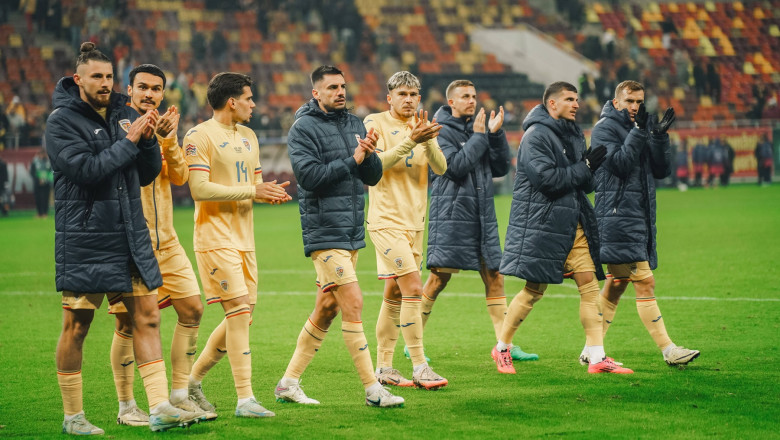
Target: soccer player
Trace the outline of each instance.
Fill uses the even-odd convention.
[[[515,276],[526,280],[525,286],[510,303],[499,341],[491,352],[500,373],[516,374],[508,349],[508,344],[537,301],[541,299],[549,283],[560,284],[566,274],[574,279],[580,293],[580,319],[585,331],[590,364],[588,373],[634,373],[630,369],[621,367],[605,355],[601,318],[598,307],[599,284],[597,279],[605,279],[599,261],[599,240],[594,210],[586,194],[594,189],[594,173],[603,162],[606,152],[604,146],[587,150],[584,135],[575,122],[576,114],[579,107],[577,89],[567,82],[555,82],[547,87],[543,96],[543,103],[532,109],[523,122],[524,135],[519,148],[510,218],[500,270],[502,274]]]
[[[208,84],[207,99],[213,110],[213,117],[189,130],[184,140],[185,157],[189,168],[189,185],[195,204],[194,248],[201,281],[208,304],[221,303],[226,317],[212,333],[203,351],[193,367],[189,385],[190,396],[203,409],[214,413],[214,408],[202,393],[201,382],[206,373],[226,352],[231,365],[238,401],[234,415],[248,418],[271,417],[275,414],[261,406],[254,396],[251,384],[251,351],[249,345],[249,329],[252,313],[257,297],[257,273],[253,221],[253,201],[277,204],[292,200],[284,189],[289,183],[263,182],[261,165],[259,161],[259,143],[253,131],[244,125],[250,120],[255,105],[251,89],[252,81],[246,74],[223,72],[214,76]]]
[[[408,71],[401,71],[391,76],[387,82],[389,111],[367,115],[364,121],[366,129],[373,129],[378,135],[376,150],[382,164],[383,176],[377,185],[369,187],[369,204],[367,228],[376,249],[378,277],[385,280],[384,297],[376,326],[377,344],[377,379],[382,385],[413,386],[429,389],[437,389],[447,385],[447,380],[434,372],[426,362],[423,347],[423,332],[420,308],[422,292],[421,270],[422,266],[422,249],[427,208],[428,167],[439,176],[447,170],[446,160],[435,139],[441,127],[434,121],[429,124],[426,112],[416,110],[420,102],[420,80]],[[400,327],[413,363],[413,381],[407,379],[391,364]]]
[[[367,132],[362,122],[346,110],[346,83],[342,72],[334,66],[320,66],[311,73],[313,98],[296,111],[296,120],[288,133],[288,151],[298,184],[299,205],[305,256],[312,258],[317,276],[318,292],[314,310],[307,320],[298,338],[296,348],[285,372],[275,389],[276,400],[308,404],[320,404],[317,400],[307,397],[300,386],[300,377],[319,349],[334,318],[341,310],[343,337],[365,389],[365,402],[367,406],[392,407],[403,405],[405,399],[393,395],[376,380],[361,317],[363,300],[356,273],[358,249],[365,247],[364,212],[364,185],[375,186],[382,178],[382,162],[375,152],[377,136],[373,129]]]
[[[128,97],[112,92],[114,75],[111,61],[91,43],[82,43],[74,76],[62,78],[57,85],[53,97],[54,110],[47,120],[46,143],[55,177],[55,220],[56,288],[62,292],[63,328],[57,347],[56,363],[65,416],[62,433],[81,435],[104,434],[103,430],[86,420],[83,409],[81,372],[83,344],[94,315],[107,294],[110,302],[123,301],[132,320],[134,357],[144,384],[150,408],[150,429],[158,431],[199,421],[203,415],[182,410],[171,405],[168,399],[167,379],[161,349],[156,289],[162,285],[162,279],[152,248],[142,209],[140,186],[152,183],[161,169],[161,155],[153,133],[159,117],[155,109],[142,115],[127,105]]]
[[[171,350],[172,387],[170,401],[175,406],[191,412],[203,412],[198,405],[188,398],[188,380],[197,346],[198,328],[203,311],[198,284],[189,259],[179,241],[173,225],[173,207],[170,184],[182,185],[187,182],[189,173],[185,158],[177,140],[179,114],[176,107],[172,105],[160,118],[156,127],[156,134],[163,160],[162,170],[152,184],[141,188],[141,196],[146,223],[150,229],[153,250],[162,274],[163,284],[157,291],[157,302],[160,309],[173,305],[177,315],[177,323],[174,331]],[[133,337],[131,319],[122,302],[109,306],[109,312],[115,314],[117,321],[111,348],[111,362],[119,403],[117,423],[134,426],[148,425],[148,415],[137,406],[133,396]],[[157,109],[163,100],[166,82],[165,75],[159,67],[151,64],[142,64],[132,69],[129,74],[128,94],[131,107],[141,114]],[[216,413],[210,412],[206,414],[208,420],[216,418]]]
[[[659,123],[656,115],[648,115],[644,107],[645,92],[643,85],[635,81],[623,81],[616,87],[614,99],[605,103],[599,121],[592,131],[591,145],[605,145],[608,151],[605,163],[596,174],[596,192],[595,205],[601,242],[600,256],[602,262],[607,264],[608,271],[607,280],[601,292],[601,307],[603,315],[603,331],[605,335],[616,314],[617,305],[629,282],[633,284],[636,294],[636,307],[640,318],[669,365],[685,365],[699,356],[700,352],[675,345],[669,337],[654,294],[655,282],[652,271],[657,268],[655,179],[662,179],[671,174],[671,147],[667,132],[675,119],[674,108],[668,108]],[[588,361],[587,352],[580,356],[582,362]]]
[[[503,277],[498,271],[501,259],[501,252],[494,203],[493,178],[506,175],[510,167],[509,149],[505,133],[502,129],[504,115],[503,106],[498,112],[492,111],[488,119],[483,108],[477,112],[476,90],[473,82],[466,80],[455,80],[446,88],[447,104],[436,111],[435,118],[442,127],[438,141],[447,160],[447,171],[441,176],[433,176],[432,183],[427,257],[426,263],[431,272],[423,288],[422,307],[423,325],[426,324],[436,299],[444,289],[454,273],[464,270],[478,271],[484,283],[487,309],[493,325],[496,340],[498,340],[507,309]],[[539,355],[525,353],[516,345],[509,350],[515,360],[537,360]]]

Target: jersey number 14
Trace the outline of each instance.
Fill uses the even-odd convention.
[[[237,179],[238,182],[242,182],[242,174],[243,176],[243,182],[248,182],[248,171],[244,163],[244,161],[236,161],[236,165]]]

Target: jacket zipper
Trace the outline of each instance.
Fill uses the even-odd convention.
[[[82,224],[82,229],[86,229],[89,218],[90,218],[94,203],[94,200],[95,196],[93,192],[89,197],[87,205],[84,212],[84,216]]]

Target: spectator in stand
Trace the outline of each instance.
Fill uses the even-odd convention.
[[[708,148],[704,143],[700,141],[694,147],[692,153],[692,159],[695,177],[694,186],[700,187],[702,184],[702,177],[704,166],[708,161],[709,156],[709,152]]]
[[[722,183],[723,176],[725,172],[727,155],[726,149],[718,138],[714,138],[709,145],[708,164],[708,186],[714,187],[715,177],[720,177]]]
[[[701,95],[706,93],[707,86],[706,75],[704,68],[702,66],[702,60],[697,60],[694,64],[693,68],[693,72],[694,84],[697,98],[701,96]]]
[[[680,191],[686,191],[689,184],[689,170],[688,155],[687,140],[683,138],[680,141],[679,147],[675,149],[675,183]]]
[[[762,137],[761,141],[757,143],[754,153],[757,161],[758,179],[758,184],[760,185],[764,184],[768,185],[771,183],[773,160],[774,153],[772,143],[770,142],[768,134],[764,133]],[[1,167],[0,172],[2,172]]]
[[[763,108],[761,115],[762,115],[762,119],[769,119],[776,120],[780,119],[780,108],[778,105],[778,100],[776,95],[773,95],[767,102],[766,108]]]
[[[721,95],[721,82],[720,75],[717,70],[716,64],[712,61],[708,63],[707,68],[706,78],[707,84],[707,90],[709,94],[712,98],[714,103],[719,103]]]
[[[15,149],[19,147],[20,143],[24,144],[22,137],[26,123],[26,112],[19,96],[14,96],[6,111],[6,115],[9,123],[9,129],[7,135],[9,142],[8,147],[13,146]]]

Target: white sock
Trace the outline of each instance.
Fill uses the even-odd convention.
[[[291,385],[296,385],[300,382],[298,381],[300,380],[292,378],[284,377],[281,380],[281,386],[286,387],[293,386]]]
[[[603,344],[602,346],[592,346],[586,347],[589,353],[589,364],[596,364],[602,362],[606,357],[606,356]]]
[[[504,342],[499,340],[496,346],[497,351],[501,352],[507,350],[510,344]]]
[[[73,420],[75,418],[80,415],[84,415],[84,411],[79,411],[81,412],[71,415],[64,415],[64,421],[68,422],[69,421]]]
[[[429,365],[427,364],[429,363],[425,362],[424,363],[417,365],[413,366],[413,373],[416,373]]]
[[[240,399],[238,399],[237,406],[238,407],[250,401],[251,400],[255,399],[254,396],[251,396],[251,397]]]
[[[368,396],[374,393],[379,391],[381,389],[381,385],[377,382],[376,382],[367,388],[366,389],[366,395]]]
[[[150,409],[150,414],[159,414],[162,410],[171,408],[172,406],[169,401],[163,401],[154,407]]]
[[[676,347],[676,345],[672,343],[673,344],[671,344],[663,349],[662,352],[663,355],[668,355],[672,349]]]
[[[172,389],[171,392],[170,397],[170,401],[173,403],[177,403],[182,401],[188,398],[188,390],[186,389]]]
[[[120,414],[125,412],[138,405],[135,400],[136,399],[130,399],[132,400],[124,401],[119,401],[119,410]]]

